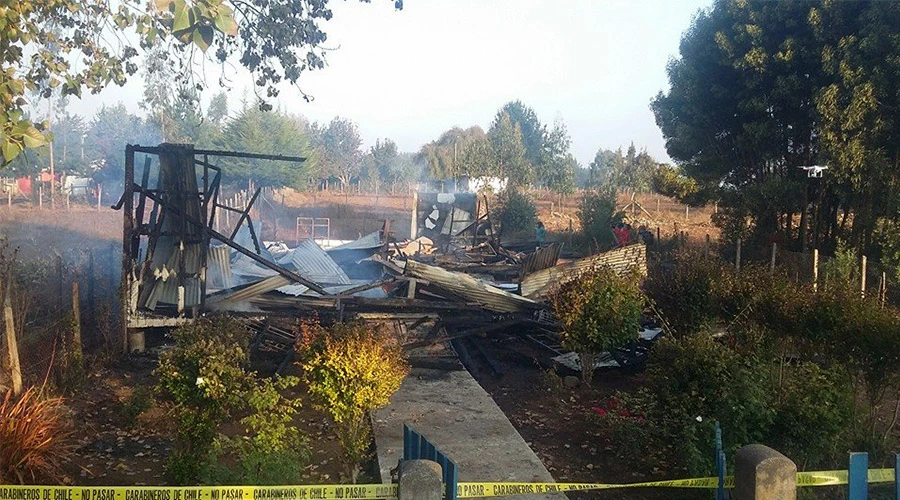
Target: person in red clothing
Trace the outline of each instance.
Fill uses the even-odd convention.
[[[628,244],[630,237],[630,232],[624,223],[619,222],[615,227],[613,231],[615,238],[617,247],[624,246]]]

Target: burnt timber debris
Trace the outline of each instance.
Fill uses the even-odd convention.
[[[487,197],[465,192],[448,193],[416,192],[410,217],[410,238],[397,239],[388,219],[379,230],[326,250],[312,237],[292,246],[262,239],[262,206],[276,210],[271,191],[251,185],[238,197],[225,197],[228,163],[242,158],[286,162],[304,162],[300,157],[196,149],[188,144],[163,144],[154,147],[126,146],[124,194],[114,208],[123,210],[122,288],[126,339],[144,329],[174,327],[206,314],[229,314],[244,318],[248,327],[256,332],[253,350],[292,354],[297,318],[314,315],[325,321],[345,321],[355,318],[392,325],[412,363],[458,369],[457,358],[483,357],[496,375],[503,371],[474,338],[511,332],[529,341],[565,366],[569,355],[559,344],[558,327],[546,302],[547,292],[593,266],[606,265],[621,273],[647,272],[647,251],[642,242],[580,259],[561,261],[563,245],[557,242],[518,253],[499,243],[489,214]],[[603,359],[626,367],[640,361],[655,333],[646,331],[630,346]],[[136,158],[142,158],[142,169],[136,172]]]

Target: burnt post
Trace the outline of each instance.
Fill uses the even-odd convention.
[[[122,270],[120,291],[123,307],[123,329],[122,334],[123,354],[128,354],[128,321],[131,316],[131,294],[133,267],[132,244],[135,232],[133,189],[134,185],[134,146],[126,144],[123,203],[124,214],[123,221]]]

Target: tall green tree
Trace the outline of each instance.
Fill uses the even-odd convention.
[[[482,169],[480,159],[475,167],[463,158],[466,151],[471,148],[479,149],[484,145],[480,142],[487,137],[484,130],[477,126],[473,126],[466,129],[455,127],[442,133],[438,139],[423,146],[418,155],[419,160],[427,165],[429,175],[433,178],[442,179],[455,177],[465,174],[471,175],[476,173],[480,174]]]
[[[320,127],[316,133],[316,139],[321,156],[320,161],[322,174],[336,178],[341,182],[342,188],[347,189],[352,181],[359,175],[363,157],[360,147],[362,142],[359,133],[357,125],[349,119],[336,116],[325,128]]]
[[[546,134],[541,151],[541,160],[540,165],[544,165],[540,172],[541,183],[558,194],[570,194],[574,191],[576,169],[581,168],[569,151],[571,142],[565,125],[561,121],[556,123],[551,131]]]
[[[102,166],[94,176],[110,188],[116,184],[121,184],[122,172],[124,168],[124,144],[157,144],[162,141],[160,131],[155,125],[140,117],[130,113],[122,103],[111,106],[104,106],[99,109],[91,121],[84,142],[85,160],[90,164]],[[143,158],[137,157],[134,165],[143,165]]]
[[[230,159],[226,166],[229,181],[241,184],[252,178],[258,186],[287,186],[299,189],[305,189],[316,174],[318,166],[318,158],[310,144],[305,121],[300,118],[277,111],[261,111],[258,106],[249,106],[245,106],[234,119],[227,123],[216,145],[221,149],[257,153],[265,153],[304,157],[307,161],[300,163],[241,158]]]
[[[493,153],[494,171],[498,177],[507,178],[510,185],[519,186],[528,186],[534,178],[534,170],[525,158],[525,150],[521,131],[518,126],[512,123],[508,114],[500,112],[493,122],[488,134]]]
[[[508,115],[511,123],[519,128],[522,136],[522,142],[525,149],[525,159],[535,171],[537,179],[542,179],[551,167],[548,163],[548,159],[545,153],[548,139],[548,132],[545,126],[541,124],[534,110],[517,100],[506,103],[498,112],[497,116],[504,114]]]

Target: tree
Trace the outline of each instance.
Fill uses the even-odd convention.
[[[508,115],[511,123],[519,128],[522,136],[522,142],[525,149],[525,159],[531,166],[537,174],[537,178],[543,181],[544,175],[548,173],[552,166],[548,164],[548,158],[545,152],[548,140],[546,127],[542,125],[533,109],[516,100],[506,103],[498,112],[498,117],[503,114]]]
[[[751,237],[763,242],[778,231],[801,248],[833,246],[848,222],[853,225],[849,237],[858,250],[870,246],[872,233],[881,217],[896,218],[898,203],[893,187],[898,182],[897,117],[891,110],[900,105],[896,76],[900,75],[900,43],[889,34],[900,28],[900,6],[878,2],[849,2],[769,3],[718,0],[710,9],[699,14],[682,40],[679,57],[668,66],[670,90],[655,97],[651,106],[666,140],[667,151],[684,173],[698,183],[701,191],[727,209],[719,224],[745,225],[749,217]],[[823,181],[809,181],[798,167],[823,163],[831,167]],[[799,212],[800,228],[793,222]]]
[[[466,129],[455,127],[445,132],[436,140],[423,146],[418,155],[418,160],[427,165],[428,173],[431,178],[440,179],[457,177],[463,174],[474,175],[482,175],[481,166],[473,167],[464,157],[466,151],[471,147],[481,148],[481,142],[486,136],[485,132],[479,126],[473,126]]]
[[[355,484],[360,465],[367,456],[371,440],[369,424],[367,418],[369,413],[388,404],[390,396],[396,392],[409,369],[399,345],[391,341],[379,331],[361,322],[335,324],[330,328],[324,328],[315,321],[302,324],[302,334],[298,339],[296,347],[307,386],[317,408],[327,413],[331,419],[336,436],[344,452],[345,472]]]
[[[590,186],[604,186],[613,185],[613,180],[615,177],[614,163],[615,153],[611,150],[600,148],[596,154],[594,160],[589,164],[590,176]]]
[[[540,168],[535,171],[539,174],[541,184],[545,185],[553,191],[560,194],[571,194],[574,190],[576,168],[580,167],[574,157],[569,152],[571,142],[565,126],[562,122],[557,122],[552,131],[547,134],[542,144]]]
[[[360,172],[361,164],[363,158],[360,148],[362,143],[356,124],[347,118],[335,117],[325,128],[315,126],[314,137],[320,152],[321,168],[321,173],[327,176],[338,178],[344,189],[348,188],[353,179],[357,177]]]
[[[392,184],[397,181],[399,177],[396,165],[398,157],[397,145],[391,139],[384,139],[384,141],[377,139],[375,144],[370,151],[374,168],[374,176],[370,175],[371,180],[385,184]]]
[[[303,157],[307,160],[301,163],[242,158],[231,161],[228,170],[228,180],[237,183],[243,183],[252,178],[258,186],[288,186],[298,189],[304,189],[317,171],[318,160],[308,138],[305,121],[300,118],[275,111],[262,111],[256,106],[250,107],[245,105],[244,109],[232,120],[227,123],[217,144],[219,149],[249,152],[260,152]]]
[[[103,166],[99,172],[95,173],[95,177],[110,187],[121,183],[122,173],[124,166],[123,144],[158,144],[161,140],[161,135],[158,128],[139,117],[128,112],[124,105],[120,103],[113,106],[103,106],[92,119],[86,136],[84,140],[85,160],[89,163]],[[142,168],[144,161],[143,156],[137,156],[135,160],[136,168]]]
[[[508,179],[510,185],[527,186],[534,179],[534,171],[525,158],[525,149],[522,138],[522,134],[518,126],[513,124],[508,114],[501,112],[496,116],[488,134],[493,153],[494,175]]]
[[[46,97],[55,93],[80,96],[83,88],[97,93],[110,83],[121,85],[139,69],[134,61],[140,52],[121,35],[134,30],[140,49],[162,46],[179,54],[179,79],[202,89],[203,81],[194,77],[194,69],[207,57],[221,64],[238,54],[240,63],[252,73],[256,85],[266,89],[266,98],[278,96],[277,85],[284,80],[296,86],[302,72],[325,67],[322,45],[327,39],[319,24],[333,17],[326,1],[310,2],[305,0],[155,0],[147,10],[127,2],[80,2],[73,0],[34,0],[7,4],[0,13],[0,148],[4,166],[25,149],[44,145],[47,140],[25,115],[27,89],[39,92]],[[395,0],[395,8],[402,9],[402,0]],[[77,57],[83,64],[73,65],[71,60]],[[268,110],[271,106],[261,100],[261,105]]]
[[[582,370],[582,379],[586,387],[590,387],[595,363],[600,353],[625,346],[628,342],[637,338],[643,301],[639,280],[636,276],[621,276],[607,266],[587,271],[576,279],[564,283],[551,293],[550,301],[556,316],[563,325],[563,344],[578,354]]]

